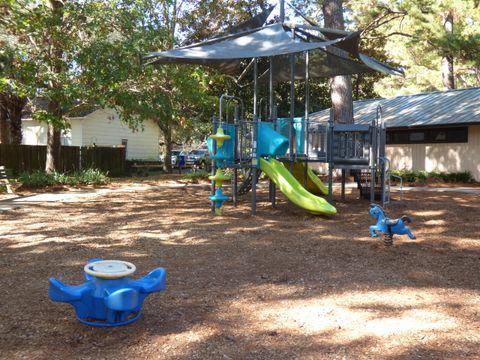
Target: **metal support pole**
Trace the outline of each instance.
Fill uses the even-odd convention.
[[[235,108],[234,117],[234,132],[233,136],[234,142],[234,165],[237,165],[238,153],[238,123],[240,115],[240,110],[238,104]],[[234,168],[233,185],[233,192],[232,194],[233,204],[235,208],[237,205],[237,201],[238,179],[238,171],[237,167]]]
[[[374,119],[371,132],[371,154],[372,154],[370,162],[371,179],[370,186],[370,202],[373,203],[375,202],[375,188],[377,163],[378,161],[377,155],[378,147],[377,143],[378,141],[378,134],[377,129],[376,122]]]
[[[274,108],[273,110],[274,104],[274,93],[273,74],[273,70],[274,72],[273,65],[273,57],[270,57],[269,60],[269,116],[270,120],[273,120],[274,114]]]
[[[375,180],[376,172],[375,168],[372,168],[371,171],[371,175],[370,192],[370,202],[373,203],[375,202]]]
[[[377,123],[379,134],[377,146],[378,148],[379,160],[381,160],[381,175],[380,179],[381,183],[381,188],[382,206],[385,206],[386,202],[386,180],[387,182],[386,175],[386,156],[385,151],[386,135],[385,126],[383,120],[382,108],[379,104],[377,107],[376,113]]]
[[[305,56],[305,113],[303,125],[304,129],[303,128],[304,134],[304,153],[306,157],[305,163],[304,174],[304,184],[306,188],[308,181],[307,177],[308,175],[308,159],[309,155],[308,142],[309,115],[310,97],[309,74],[309,53],[310,52],[306,51]]]
[[[257,110],[258,74],[258,65],[257,58],[254,58],[254,92],[253,107],[253,111],[252,146],[252,157],[251,161],[252,181],[252,207],[251,212],[252,216],[256,215],[256,196],[257,174],[257,166],[258,162],[257,153],[257,135],[258,117]]]
[[[333,169],[334,167],[333,158],[333,109],[332,107],[330,110],[330,117],[328,122],[328,126],[327,152],[328,170],[329,174],[328,183],[328,199],[331,204],[333,200]]]
[[[341,171],[342,180],[341,178],[341,197],[342,201],[345,201],[345,189],[346,175],[346,171],[347,170],[343,169]]]
[[[216,141],[212,141],[212,166],[211,175],[215,177],[216,167],[216,162],[215,157],[217,150],[217,148]],[[213,118],[212,116],[213,129],[213,133],[215,134],[217,130],[217,125],[218,123],[214,116]],[[211,195],[214,196],[215,194],[215,182],[213,179],[211,182]],[[215,204],[212,200],[211,205],[211,211],[214,212],[215,210]],[[220,113],[221,111],[221,105],[220,106]],[[220,104],[221,104],[221,100],[220,99]]]
[[[269,59],[269,117],[272,122],[276,121],[276,119],[274,120],[274,95],[273,72],[273,59],[271,56]],[[272,206],[272,207],[276,207],[276,186],[274,182],[270,179],[269,182],[269,195]]]
[[[283,24],[285,20],[285,7],[284,0],[280,0],[279,3],[280,1],[280,22]]]
[[[295,99],[294,100],[295,94],[295,54],[291,54],[290,57],[290,132],[290,140],[289,138],[290,144],[290,172],[293,172],[293,165],[295,154],[296,141],[294,125]]]

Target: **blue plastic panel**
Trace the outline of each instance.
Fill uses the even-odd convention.
[[[214,157],[216,161],[224,161],[230,163],[234,161],[234,145],[235,129],[235,125],[233,124],[222,123],[222,128],[224,129],[224,133],[231,136],[231,139],[223,141],[223,146],[219,148],[217,146],[217,153]],[[208,149],[211,156],[213,157],[213,145],[214,140],[208,137],[207,143]]]
[[[305,154],[305,133],[304,129],[305,125],[304,117],[294,117],[293,120],[293,124],[296,148],[297,154]],[[290,135],[290,130],[291,118],[277,118],[277,131],[288,139]]]
[[[257,152],[258,156],[283,156],[287,152],[289,144],[288,138],[277,132],[273,130],[273,123],[269,122],[259,122],[258,125],[257,148]]]

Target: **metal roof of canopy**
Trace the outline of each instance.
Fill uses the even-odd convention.
[[[186,46],[167,51],[148,53],[144,58],[150,64],[195,64],[208,66],[230,75],[239,75],[239,71],[242,60],[256,58],[268,57],[273,59],[275,81],[286,81],[290,79],[290,54],[300,54],[310,51],[309,77],[314,78],[363,73],[378,71],[390,75],[404,75],[402,71],[380,62],[359,52],[360,32],[353,33],[309,26],[299,26],[291,27],[277,23],[249,30],[247,25],[238,29],[247,29],[238,33],[221,36],[196,44]],[[296,56],[295,79],[305,79],[305,56]],[[307,31],[315,31],[330,40],[323,39]],[[259,72],[265,76],[269,69],[265,68]],[[292,37],[292,32],[298,28],[298,36]]]

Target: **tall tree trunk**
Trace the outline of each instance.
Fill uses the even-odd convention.
[[[8,117],[8,108],[6,102],[6,96],[4,93],[0,93],[0,143],[4,144],[8,144],[9,142],[9,133],[10,133]]]
[[[14,95],[10,94],[9,99],[9,109],[10,131],[10,140],[12,144],[20,145],[22,142],[22,112],[24,107],[26,103],[26,98],[21,98]]]
[[[450,54],[448,54],[442,58],[442,76],[443,84],[446,89],[455,89],[454,62],[454,57]],[[453,23],[454,19],[453,10],[450,10],[444,14],[444,28],[447,33],[453,33]]]
[[[47,133],[46,161],[45,170],[47,173],[51,173],[57,170],[60,166],[61,144],[60,139],[61,135],[61,131],[54,126],[53,124],[49,123]],[[62,116],[61,108],[59,103],[51,100],[48,105],[48,109],[49,113],[59,118],[63,117]]]
[[[162,133],[164,139],[165,147],[164,168],[166,172],[171,173],[172,171],[172,156],[171,154],[173,146],[172,131],[171,127],[168,123],[164,122],[163,122],[159,119],[155,119],[155,121],[158,125]]]
[[[61,132],[54,124],[50,123],[48,125],[47,137],[46,158],[45,170],[47,173],[51,173],[59,169],[60,164],[61,146],[60,140]],[[63,116],[61,105],[57,100],[50,99],[48,105],[48,112],[59,120],[61,120]],[[63,21],[63,2],[58,0],[49,0],[48,5],[53,10],[51,11],[57,15],[60,22]],[[57,46],[52,46],[50,53],[51,59],[61,59],[63,54],[63,49]],[[50,66],[52,73],[57,74],[62,73],[62,64],[54,64]],[[54,79],[48,82],[49,89],[54,89],[60,86]]]
[[[336,76],[330,79],[331,97],[334,120],[335,123],[354,123],[353,114],[352,83],[351,76]],[[343,14],[343,7],[342,0],[324,0],[323,3],[322,9],[324,17],[324,23],[325,27],[330,28],[344,30],[345,28]]]
[[[0,143],[22,144],[22,123],[21,118],[23,109],[26,103],[26,98],[21,98],[8,92],[0,93]]]

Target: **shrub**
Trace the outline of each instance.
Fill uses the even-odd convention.
[[[46,172],[38,170],[31,172],[23,172],[19,175],[18,180],[25,188],[39,188],[54,185],[99,185],[108,183],[110,180],[107,173],[104,173],[97,169],[87,169],[75,172],[71,175],[63,173],[59,173],[55,172],[51,174],[47,174]]]
[[[406,170],[402,170],[400,173],[400,175],[404,180],[406,182],[415,182],[417,178],[417,175],[415,171]]]
[[[391,170],[391,174],[401,176],[405,182],[424,182],[428,179],[434,179],[441,180],[447,182],[469,182],[473,181],[473,176],[469,171],[448,173],[440,172],[415,171],[407,170],[399,170],[395,169]]]
[[[418,171],[416,176],[418,180],[422,181],[422,182],[426,181],[429,175],[428,176],[428,172],[424,171]]]
[[[428,174],[428,178],[433,179],[438,179],[443,180],[443,176],[442,173],[436,172],[429,172]]]
[[[201,179],[204,180],[208,180],[208,176],[211,174],[205,170],[194,170],[184,175],[184,179],[188,180],[197,181]]]
[[[95,169],[86,169],[78,172],[75,172],[71,178],[75,180],[73,181],[78,184],[95,185],[101,185],[106,184],[111,181],[108,176],[108,172],[104,174],[101,170]]]
[[[59,173],[55,172],[51,175],[53,175],[53,180],[55,184],[60,184],[62,185],[69,184],[69,176],[63,173]]]
[[[24,187],[31,188],[35,188],[44,187],[55,184],[54,174],[48,174],[43,171],[36,170],[30,173],[28,172],[23,172],[19,175],[18,180]]]
[[[455,180],[453,181],[460,182],[471,182],[473,181],[473,177],[471,173],[468,171],[463,171],[465,172],[461,172],[455,173]]]
[[[393,169],[391,170],[390,171],[390,172],[392,175],[401,176],[402,171],[397,169]]]

